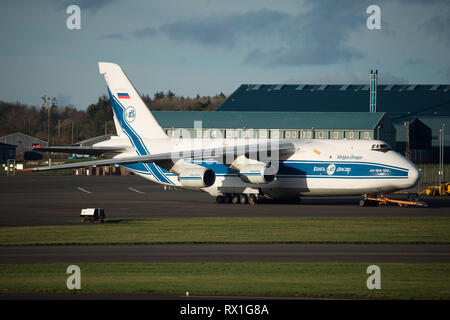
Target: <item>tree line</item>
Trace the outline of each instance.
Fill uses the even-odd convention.
[[[96,103],[90,104],[86,110],[77,110],[73,105],[61,106],[55,100],[50,107],[42,107],[30,106],[19,102],[13,103],[0,100],[0,136],[20,132],[47,141],[49,135],[51,145],[67,145],[104,134],[116,134],[109,97],[101,95]],[[211,111],[217,108],[227,97],[222,93],[212,96],[197,96],[193,98],[189,97],[178,96],[169,90],[165,93],[161,91],[155,93],[152,97],[147,94],[141,96],[143,100],[151,110],[174,111]]]

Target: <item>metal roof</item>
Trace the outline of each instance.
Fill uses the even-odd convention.
[[[76,146],[91,146],[96,143],[97,143],[111,139],[112,134],[105,134],[107,135],[103,135],[91,138],[81,141],[77,142],[72,145]]]
[[[309,128],[320,129],[339,129],[360,130],[375,129],[378,124],[386,115],[386,113],[380,112],[376,113],[362,112],[254,112],[240,112],[234,111],[224,112],[178,111],[152,111],[153,114],[162,127],[167,128],[194,128],[194,121],[202,121],[202,128],[241,128],[264,129],[305,129]]]
[[[17,132],[15,133],[10,134],[0,137],[0,141],[10,141],[18,139],[24,139],[34,141],[38,141],[42,143],[42,144],[46,144],[48,142],[26,134],[25,134],[21,132]]]
[[[349,112],[369,112],[369,85],[359,84],[331,85],[323,84],[243,84],[218,107],[215,111],[273,111],[306,112],[334,112],[338,111]],[[397,114],[418,113],[422,115],[438,113],[444,115],[450,115],[450,84],[423,85],[415,84],[393,84],[389,85],[378,85],[377,92],[377,112],[388,112],[393,115]]]

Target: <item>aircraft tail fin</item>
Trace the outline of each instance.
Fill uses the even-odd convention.
[[[122,132],[129,137],[133,145],[142,144],[142,138],[159,139],[169,139],[164,131],[154,117],[141,98],[134,86],[129,80],[119,65],[113,63],[99,62],[99,73],[104,75],[107,85],[115,118],[116,131],[120,136]]]

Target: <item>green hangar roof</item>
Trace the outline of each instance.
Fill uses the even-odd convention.
[[[234,92],[230,95],[228,99],[219,106],[215,111],[271,111],[294,112],[369,112],[369,85],[330,85],[324,84],[320,85],[304,84],[287,85],[279,84],[243,84]],[[427,115],[439,114],[444,115],[450,115],[450,84],[423,85],[408,84],[404,85],[377,85],[377,111],[389,113],[393,116],[406,114]]]
[[[380,112],[375,113],[361,112],[262,112],[239,112],[235,111],[225,112],[177,111],[152,111],[155,117],[162,127],[167,128],[194,128],[194,121],[202,121],[201,128],[241,128],[264,129],[277,129],[281,128],[286,129],[306,128],[323,129],[375,129],[380,122],[386,115],[386,113]]]

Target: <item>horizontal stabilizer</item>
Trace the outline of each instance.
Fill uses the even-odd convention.
[[[55,146],[43,147],[38,145],[38,146],[33,147],[32,151],[47,152],[55,152],[75,154],[92,155],[96,155],[98,156],[107,153],[118,153],[127,151],[127,147],[109,147],[79,146]]]

